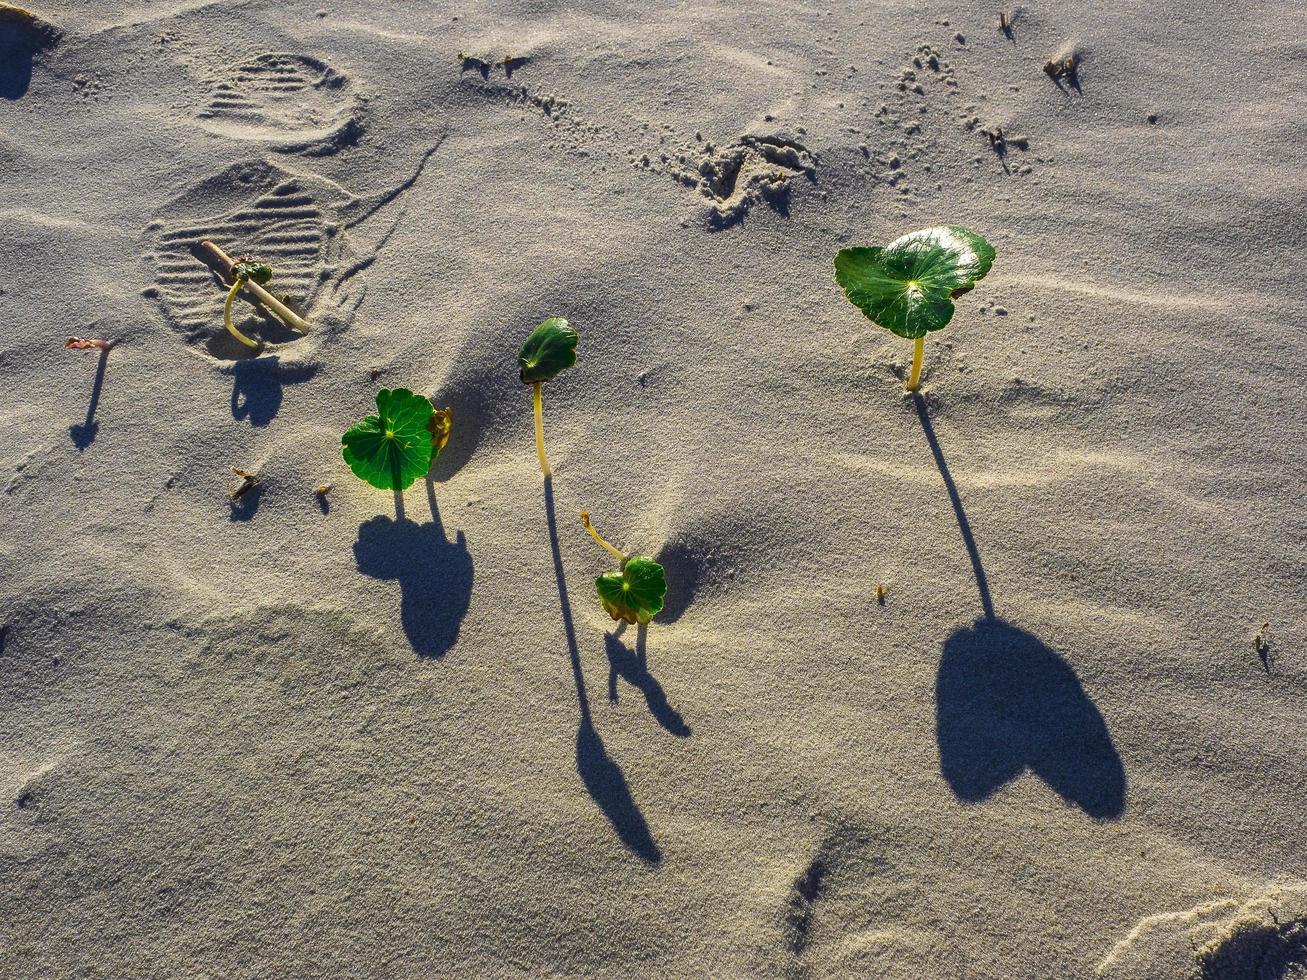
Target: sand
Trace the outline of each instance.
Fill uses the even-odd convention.
[[[39,24],[0,19],[0,975],[10,977],[632,976],[970,978],[1295,977],[1307,972],[1307,521],[1304,517],[1307,280],[1307,9],[1297,3],[1027,4],[1004,36],[991,3],[748,4],[153,2],[42,0]],[[912,345],[866,322],[833,281],[833,253],[945,222],[973,228],[997,247],[994,269],[928,344],[920,398],[902,391]],[[411,387],[454,409],[454,436],[431,475],[397,501],[351,476],[338,441],[383,387]],[[243,307],[240,321],[272,342],[252,359],[221,330],[222,287],[188,250],[200,237],[265,258],[314,327],[302,340]],[[576,518],[584,507],[607,537],[665,563],[668,607],[646,630],[617,629],[595,599],[593,577],[613,567]],[[545,421],[556,476],[543,486],[515,352],[535,323],[559,313],[581,332],[579,364],[545,387]],[[119,340],[108,356],[62,348],[68,334]],[[259,486],[233,505],[234,467],[258,473]],[[1052,80],[1042,65],[1074,53],[1076,78]]]

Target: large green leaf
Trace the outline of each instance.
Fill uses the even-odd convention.
[[[871,320],[901,336],[914,339],[946,326],[954,314],[953,298],[970,290],[990,269],[996,253],[991,245],[979,235],[958,226],[942,226],[925,229],[903,236],[886,247],[854,247],[841,250],[835,257],[836,278],[849,300]]]
[[[526,384],[548,381],[562,371],[575,365],[578,333],[570,327],[566,318],[552,317],[543,322],[529,335],[519,354],[520,376],[522,382]]]
[[[625,562],[622,570],[606,573],[596,578],[596,589],[602,605],[614,620],[623,620],[631,624],[647,624],[663,607],[667,587],[663,567],[649,557],[633,556]]]
[[[429,471],[437,449],[429,426],[435,412],[428,399],[407,389],[381,390],[376,395],[378,414],[366,417],[342,435],[342,455],[355,474],[378,489],[404,490]]]

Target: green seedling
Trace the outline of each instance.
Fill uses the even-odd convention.
[[[533,385],[533,397],[536,449],[543,477],[550,478],[552,473],[545,450],[543,423],[542,392],[543,383],[552,379],[559,373],[575,364],[578,335],[563,317],[550,317],[533,330],[519,352],[520,378],[523,383]]]
[[[223,272],[225,278],[231,281],[224,309],[225,328],[245,346],[257,350],[260,345],[236,328],[232,319],[232,307],[237,294],[243,290],[285,323],[287,327],[302,334],[307,333],[310,324],[263,287],[274,277],[271,266],[248,256],[233,259],[212,241],[200,241],[197,254],[212,266]]]
[[[901,237],[886,247],[854,247],[841,250],[834,259],[836,278],[849,300],[872,321],[898,335],[915,341],[914,357],[906,389],[913,392],[919,388],[926,333],[946,327],[954,313],[953,299],[971,290],[989,271],[996,254],[992,246],[980,236],[956,225],[928,228]]]
[[[238,293],[247,283],[252,282],[261,286],[269,282],[272,278],[273,273],[270,265],[257,262],[248,256],[235,261],[232,267],[233,282],[228,292],[224,308],[224,317],[226,329],[240,342],[253,349],[258,349],[259,344],[240,331],[234,324],[231,313],[233,303]]]
[[[620,570],[605,573],[596,579],[596,590],[602,605],[614,621],[624,621],[633,625],[646,625],[662,610],[666,591],[664,568],[651,558],[644,556],[631,556],[612,545],[601,537],[592,524],[588,512],[582,511],[580,515],[582,524],[597,543],[615,557],[621,564]]]
[[[376,396],[378,414],[365,417],[342,435],[342,455],[356,476],[378,489],[402,491],[427,474],[448,440],[452,425],[452,409],[435,410],[430,400],[407,389],[381,389]]]

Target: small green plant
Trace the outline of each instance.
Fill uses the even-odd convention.
[[[666,592],[664,568],[650,557],[626,554],[602,538],[591,523],[588,511],[582,511],[580,517],[583,525],[596,542],[616,558],[621,564],[620,570],[605,573],[596,579],[596,590],[601,603],[613,620],[642,625],[648,624],[662,609]]]
[[[536,449],[543,477],[550,478],[552,473],[545,450],[543,423],[542,392],[543,383],[552,379],[559,373],[575,364],[578,335],[563,317],[550,317],[533,330],[519,352],[520,380],[533,386]]]
[[[378,414],[365,417],[342,435],[342,455],[355,475],[376,488],[402,491],[427,474],[448,440],[452,425],[452,409],[435,410],[430,400],[407,389],[381,389],[376,396]]]
[[[942,226],[924,229],[899,238],[886,247],[854,247],[841,250],[834,259],[836,279],[850,301],[872,321],[898,335],[915,341],[914,357],[906,389],[914,392],[919,387],[926,333],[946,327],[954,313],[953,299],[971,290],[989,271],[996,255],[993,247],[978,234],[957,226]]]
[[[274,277],[272,267],[249,256],[233,259],[212,241],[204,240],[199,243],[197,254],[231,281],[224,308],[224,320],[227,331],[244,345],[256,351],[260,345],[236,328],[232,318],[232,308],[236,297],[243,289],[261,305],[284,322],[287,327],[301,334],[307,333],[310,324],[263,287]]]
[[[224,310],[225,329],[240,342],[253,349],[258,349],[259,344],[240,331],[234,324],[232,317],[232,305],[238,293],[247,283],[252,282],[261,286],[269,282],[273,274],[271,266],[265,263],[260,263],[248,257],[235,260],[232,269],[233,282],[227,294]]]

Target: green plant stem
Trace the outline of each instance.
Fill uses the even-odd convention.
[[[246,281],[238,277],[233,282],[228,292],[225,304],[224,315],[226,329],[241,343],[257,351],[259,345],[235,327],[232,317],[232,305],[237,294]]]
[[[906,384],[906,391],[915,392],[919,387],[923,361],[924,345],[924,336],[916,338],[913,360],[909,379]]]
[[[597,543],[615,557],[624,566],[630,556],[614,546],[601,537],[591,523],[588,511],[581,511],[580,516],[583,525]]]
[[[552,477],[552,471],[546,453],[544,439],[542,397],[542,382],[535,382],[533,388],[533,399],[535,426],[535,434],[536,448],[542,474],[547,478]]]

